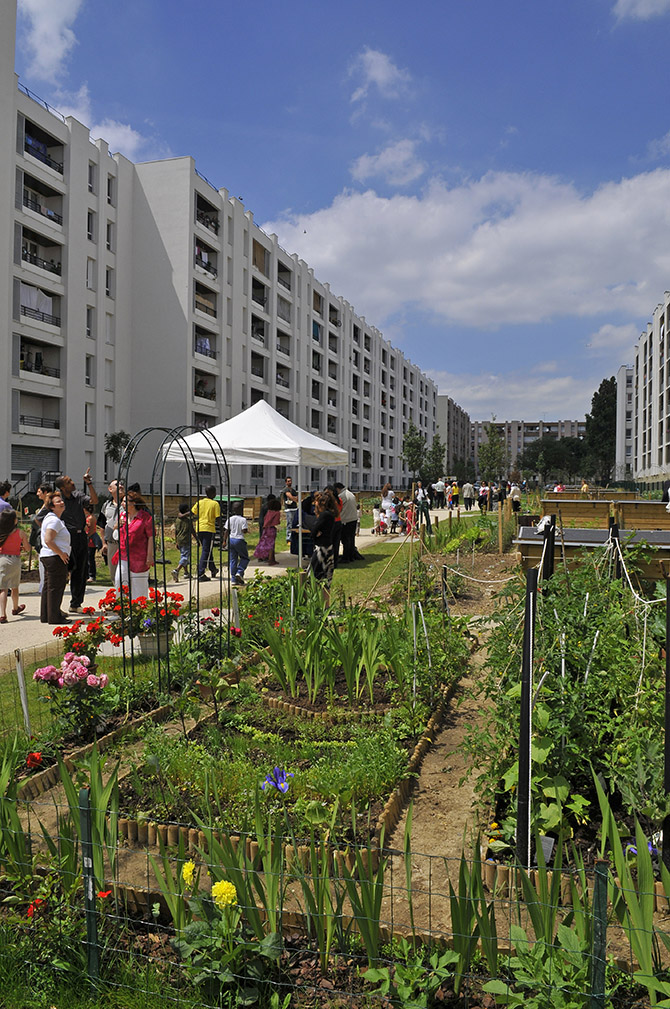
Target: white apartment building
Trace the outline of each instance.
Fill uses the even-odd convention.
[[[558,439],[567,437],[584,438],[586,431],[585,419],[581,421],[573,420],[543,421],[519,421],[493,422],[505,443],[510,470],[515,467],[517,459],[528,445],[540,438],[547,436]],[[479,470],[479,448],[483,442],[488,441],[487,428],[490,422],[477,421],[471,424],[471,447],[470,456],[473,460],[477,473]]]
[[[454,463],[458,460],[467,461],[470,457],[471,429],[471,423],[469,415],[450,397],[446,395],[437,395],[437,431],[446,447],[446,464],[445,475],[454,475]]]
[[[629,365],[622,365],[618,370],[616,378],[617,388],[615,480],[620,481],[633,479],[633,449],[634,445],[633,428],[633,398],[634,368]]]
[[[628,418],[628,408],[624,416],[624,433],[628,430],[632,421],[632,446],[633,478],[650,489],[660,488],[665,480],[670,478],[670,375],[666,374],[667,333],[670,326],[670,292],[666,291],[663,302],[656,307],[652,320],[640,337],[634,351],[632,390],[632,416]],[[619,383],[617,389],[617,450],[620,438]]]
[[[4,334],[0,344],[0,382],[4,383],[4,437],[0,442],[0,477],[35,482],[44,473],[69,472],[76,480],[89,465],[99,487],[105,478],[104,435],[122,429],[132,433],[148,426],[212,426],[263,398],[293,422],[350,451],[350,471],[304,472],[305,485],[346,477],[353,489],[378,488],[388,480],[400,486],[409,478],[401,458],[403,436],[411,420],[430,444],[437,429],[437,390],[434,383],[314,273],[307,263],[278,246],[277,236],[263,233],[241,202],[201,177],[191,156],[135,165],[110,151],[104,140],[92,140],[86,127],[71,117],[64,118],[20,86],[13,71],[16,10],[13,0],[0,5],[0,206],[0,303]],[[236,489],[261,491],[284,480],[281,467],[250,467],[234,476]],[[150,455],[141,457],[148,482]]]

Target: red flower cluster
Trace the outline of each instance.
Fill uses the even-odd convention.
[[[110,890],[102,891],[98,891],[97,896],[99,898],[104,899],[110,896],[112,892],[111,888]]]
[[[231,631],[232,635],[241,638],[242,634],[242,629],[238,627],[231,627]]]
[[[44,903],[44,899],[40,898],[35,898],[31,903],[28,908],[26,913],[28,918],[32,919],[39,908],[39,906]]]
[[[41,766],[42,762],[42,756],[41,752],[33,751],[35,752],[29,752],[26,759],[26,764],[29,769],[33,769]]]
[[[78,655],[87,655],[92,658],[102,643],[108,641],[115,645],[120,645],[123,639],[107,621],[104,614],[100,614],[92,620],[77,620],[71,625],[58,626],[54,628],[53,635],[63,639],[67,650],[71,651]],[[83,612],[88,615],[96,613],[92,607],[87,607]]]

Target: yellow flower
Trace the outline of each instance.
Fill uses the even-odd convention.
[[[185,862],[182,868],[182,880],[187,887],[191,887],[193,885],[195,869],[195,864],[191,859],[190,861]]]
[[[226,907],[236,903],[236,890],[234,885],[228,881],[223,880],[213,884],[212,889],[212,897],[217,907],[222,910]]]
[[[498,826],[497,822],[493,822],[490,824],[490,828],[493,829],[497,829],[498,827]]]

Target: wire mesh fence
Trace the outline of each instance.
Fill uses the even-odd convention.
[[[443,1004],[466,1007],[501,1004],[617,1006],[646,1005],[651,991],[670,993],[663,976],[669,962],[668,880],[639,879],[628,889],[602,860],[589,867],[519,869],[474,858],[447,859],[430,854],[376,847],[373,842],[335,846],[319,831],[296,839],[287,823],[281,831],[259,823],[254,835],[229,834],[213,826],[145,823],[147,843],[122,838],[122,819],[112,807],[113,790],[99,780],[94,788],[77,789],[73,782],[36,801],[3,800],[1,813],[0,980],[30,978],[49,960],[54,985],[92,988],[125,1000],[117,1004],[141,1007],[168,1004],[191,1006],[424,1005]]]

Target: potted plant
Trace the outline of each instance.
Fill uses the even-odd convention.
[[[127,587],[121,586],[120,590],[110,589],[98,605],[99,609],[117,616],[116,624],[121,638],[121,632],[130,638],[137,638],[141,653],[149,655],[157,655],[161,651],[165,652],[169,648],[176,624],[181,614],[184,598],[180,593],[168,592],[162,593],[159,589],[150,588],[148,596],[140,596],[130,600]]]

